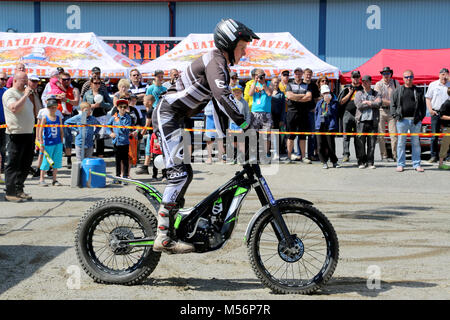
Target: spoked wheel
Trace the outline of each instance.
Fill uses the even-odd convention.
[[[292,237],[293,245],[289,246],[285,241],[278,238],[275,232],[275,223],[269,209],[261,215],[260,219],[254,225],[248,244],[248,250],[251,264],[254,271],[263,284],[277,293],[287,293],[310,294],[322,287],[332,276],[337,264],[339,252],[338,241],[335,231],[328,219],[314,207],[289,198],[289,200],[280,201],[280,211]]]
[[[77,255],[80,263],[87,274],[97,282],[128,285],[137,284],[145,280],[154,269],[159,261],[161,253],[153,252],[151,245],[146,246],[130,245],[130,240],[136,240],[154,238],[156,233],[157,220],[148,208],[134,199],[121,197],[107,199],[96,203],[85,215],[78,226],[75,243]]]

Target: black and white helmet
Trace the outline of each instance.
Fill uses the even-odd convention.
[[[231,65],[235,63],[234,50],[239,40],[250,42],[254,39],[260,39],[254,32],[243,24],[235,20],[231,19],[222,19],[216,26],[214,32],[214,41],[217,48],[228,53]]]

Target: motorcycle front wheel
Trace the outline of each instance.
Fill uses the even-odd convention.
[[[288,246],[286,242],[279,237],[275,231],[277,229],[275,220],[269,208],[262,214],[252,229],[248,243],[248,251],[250,262],[255,273],[264,285],[276,293],[289,294],[310,294],[323,287],[332,276],[337,265],[339,253],[338,239],[334,228],[324,214],[312,206],[293,199],[278,201],[280,212],[294,241],[294,246]]]

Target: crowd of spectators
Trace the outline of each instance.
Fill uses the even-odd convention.
[[[324,169],[340,167],[336,150],[335,135],[306,134],[316,132],[337,132],[341,129],[345,133],[361,133],[361,135],[343,135],[343,152],[341,163],[350,161],[350,144],[353,139],[358,169],[375,168],[375,147],[378,142],[382,161],[396,161],[398,173],[405,170],[406,136],[395,133],[419,133],[428,108],[433,133],[449,132],[450,116],[450,85],[449,71],[445,68],[439,71],[439,79],[431,83],[425,95],[416,88],[413,70],[404,70],[403,75],[404,85],[392,79],[393,70],[386,66],[380,72],[382,79],[374,84],[370,75],[361,75],[359,71],[353,71],[351,84],[340,88],[324,75],[313,81],[313,71],[309,69],[281,70],[280,75],[267,80],[264,70],[256,68],[251,71],[251,80],[245,81],[234,72],[230,72],[230,87],[238,107],[255,129],[263,131],[279,130],[290,132],[286,135],[267,134],[259,143],[265,145],[268,159],[294,163],[310,164],[320,160]],[[135,174],[148,174],[152,159],[161,153],[159,142],[151,130],[122,128],[88,127],[82,140],[80,127],[50,127],[34,129],[35,124],[55,124],[78,125],[82,123],[82,112],[86,114],[86,123],[91,124],[151,127],[152,112],[163,95],[169,94],[180,74],[175,68],[169,71],[170,80],[164,81],[164,71],[156,71],[152,80],[145,82],[138,69],[131,70],[129,79],[120,79],[116,82],[101,77],[101,71],[98,67],[92,68],[90,78],[84,82],[74,79],[61,68],[55,69],[47,83],[35,75],[27,76],[24,64],[18,64],[12,78],[0,71],[0,125],[7,124],[7,128],[0,128],[0,141],[1,173],[5,174],[6,200],[18,202],[30,200],[31,196],[24,192],[24,181],[29,173],[40,178],[39,185],[46,186],[45,175],[52,176],[52,185],[59,186],[57,172],[63,165],[62,159],[66,157],[66,168],[71,169],[72,144],[75,143],[75,157],[79,161],[86,157],[105,157],[105,140],[110,139],[115,156],[117,176],[130,177],[130,168],[138,164],[141,144],[145,134],[145,159],[142,166],[136,169]],[[430,163],[438,162],[438,169],[450,170],[444,161],[448,156],[449,136],[441,138],[440,149],[437,136],[432,138]],[[412,166],[418,172],[425,171],[421,165],[421,148],[418,136],[411,136]],[[206,163],[213,163],[212,145],[215,136],[212,132],[205,132],[208,155]],[[211,108],[207,106],[204,113],[205,129],[215,129]],[[388,153],[384,137],[369,134],[385,131],[386,126],[390,135],[392,154]],[[219,161],[227,161],[225,147],[219,142]],[[242,130],[230,121],[229,129],[235,131]],[[36,169],[31,167],[35,155],[39,155]],[[153,166],[152,178],[157,178],[158,170]],[[234,145],[241,152],[244,145]],[[185,127],[190,128],[194,123],[188,122]],[[35,140],[41,146],[36,149]]]

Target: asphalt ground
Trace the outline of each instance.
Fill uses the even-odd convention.
[[[70,171],[63,167],[58,178],[63,187],[39,187],[37,178],[27,178],[25,190],[33,196],[33,200],[25,203],[11,203],[0,200],[0,300],[56,299],[61,300],[109,299],[116,300],[208,300],[245,300],[249,299],[282,300],[288,299],[305,300],[340,300],[347,299],[364,300],[431,299],[450,300],[450,278],[447,273],[450,262],[450,239],[449,172],[437,170],[437,165],[424,164],[425,173],[415,172],[409,165],[403,173],[395,172],[396,163],[376,161],[376,169],[358,169],[353,155],[350,162],[342,164],[341,168],[322,169],[320,162],[286,164],[263,166],[266,179],[275,197],[299,197],[309,200],[330,219],[338,235],[340,247],[340,257],[334,276],[321,291],[309,296],[276,295],[261,285],[250,266],[243,237],[248,222],[260,204],[253,190],[248,196],[242,208],[239,223],[231,239],[223,249],[205,254],[163,255],[156,269],[143,284],[133,287],[97,284],[90,279],[79,266],[74,247],[74,234],[78,223],[85,211],[97,201],[113,196],[126,196],[147,204],[144,196],[135,191],[134,186],[112,185],[108,180],[106,188],[70,188]],[[194,164],[194,179],[186,195],[186,206],[192,206],[232,176],[239,166],[227,164]],[[164,181],[151,181],[150,176],[136,176],[132,168],[132,177],[152,184],[163,192]],[[106,158],[108,174],[115,174],[113,158]]]

